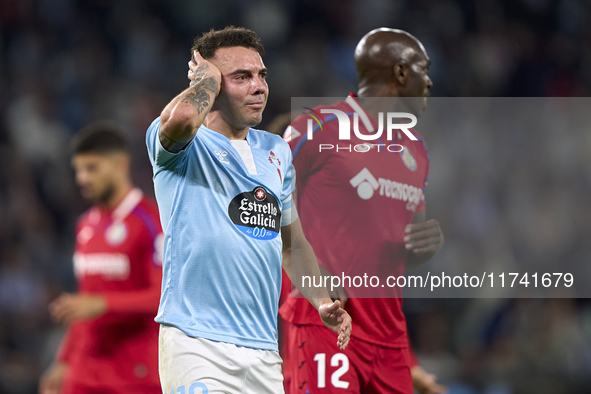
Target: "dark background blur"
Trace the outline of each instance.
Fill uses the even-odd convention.
[[[291,96],[344,96],[357,88],[352,55],[357,41],[371,29],[384,26],[408,30],[423,42],[431,58],[432,96],[588,96],[591,89],[591,2],[583,0],[444,1],[346,0],[320,1],[156,0],[0,0],[0,393],[35,393],[39,376],[53,356],[64,329],[50,324],[46,305],[61,292],[76,289],[71,260],[75,220],[88,205],[79,197],[69,165],[68,139],[90,121],[107,118],[123,124],[135,142],[134,180],[145,192],[154,193],[144,142],[145,130],[169,100],[187,86],[186,73],[192,39],[203,31],[232,24],[253,29],[262,37],[267,53],[264,60],[269,70],[270,97],[261,128],[265,128],[276,115],[289,110]],[[591,393],[591,304],[586,300],[562,299],[483,299],[414,299],[406,301],[411,337],[423,366],[459,394]],[[471,146],[456,139],[455,150],[463,153],[462,162],[434,172],[446,180],[432,179],[427,194],[429,217],[440,218],[447,240],[446,249],[460,260],[486,253],[501,262],[520,253],[542,254],[587,265],[591,259],[589,242],[591,215],[584,192],[591,191],[591,142],[586,145],[562,149],[566,163],[564,172],[545,180],[545,166],[532,166],[537,184],[519,195],[511,211],[502,206],[513,183],[532,178],[530,172],[490,174],[486,161],[469,155]],[[426,138],[433,161],[445,146],[446,139],[418,129]],[[500,242],[488,229],[500,223],[514,230]],[[567,208],[575,220],[556,221],[550,213]],[[492,139],[475,131],[469,141],[487,145]],[[520,152],[522,160],[535,159],[540,150],[526,149]],[[583,189],[563,192],[564,176]],[[476,180],[495,175],[496,181],[483,189]],[[549,213],[535,223],[529,219],[539,213]],[[558,192],[545,199],[547,190]]]

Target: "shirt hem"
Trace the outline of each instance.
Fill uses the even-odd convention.
[[[272,342],[242,338],[234,336],[230,334],[219,334],[195,329],[191,329],[181,325],[159,320],[155,321],[161,324],[172,326],[177,328],[184,332],[187,336],[203,338],[211,341],[227,343],[242,347],[264,350],[278,351],[278,345],[276,342]]]

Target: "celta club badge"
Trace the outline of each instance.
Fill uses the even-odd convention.
[[[266,197],[266,192],[264,188],[262,187],[257,187],[256,189],[255,187],[254,194],[255,198],[257,201],[261,201],[265,199]]]
[[[270,163],[274,165],[277,169],[281,182],[282,180],[282,176],[280,168],[281,163],[279,159],[277,158],[273,152],[274,151],[270,151],[270,155],[268,159]]]

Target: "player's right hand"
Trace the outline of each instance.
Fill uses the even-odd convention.
[[[418,393],[423,394],[447,394],[450,390],[446,387],[438,384],[436,376],[427,372],[419,365],[411,368],[411,374],[413,382],[413,386]]]
[[[189,68],[187,76],[190,81],[189,86],[192,86],[196,84],[205,79],[205,77],[213,77],[217,83],[218,89],[216,94],[216,98],[219,93],[221,89],[221,73],[219,69],[214,65],[210,62],[206,60],[201,56],[199,52],[194,50],[192,59],[188,62]]]
[[[321,319],[325,325],[327,327],[338,334],[337,346],[343,351],[345,350],[349,342],[352,329],[351,318],[349,314],[345,310],[341,308],[341,302],[338,300],[331,303],[327,303],[320,305],[318,309]]]
[[[39,394],[59,394],[68,368],[67,364],[60,362],[56,362],[51,365],[44,373],[40,378],[39,387]]]

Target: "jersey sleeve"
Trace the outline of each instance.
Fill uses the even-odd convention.
[[[287,148],[288,161],[286,167],[285,176],[283,182],[283,186],[281,198],[282,208],[281,226],[286,226],[292,224],[298,217],[292,194],[295,190],[296,171],[292,163],[292,156],[291,151]]]
[[[295,190],[302,188],[309,175],[313,173],[323,166],[327,155],[323,155],[319,150],[322,139],[326,139],[328,135],[328,130],[324,133],[320,133],[317,129],[313,135],[312,140],[308,140],[307,134],[303,131],[306,124],[307,118],[303,116],[298,116],[285,130],[283,137],[290,147],[290,158],[292,163],[290,172],[291,178],[291,193],[283,206],[289,209],[288,214],[284,216],[289,218],[292,224],[297,218],[297,213],[296,202],[292,195]],[[282,226],[285,225],[282,217]],[[294,176],[297,172],[298,177]]]
[[[298,182],[304,183],[307,178],[323,166],[328,156],[328,152],[321,152],[320,150],[323,145],[327,146],[330,145],[330,131],[319,129],[318,125],[314,126],[311,140],[308,138],[307,127],[307,121],[310,117],[302,116],[298,116],[288,127],[285,132],[283,137],[290,143],[293,159],[293,164],[299,176]],[[330,122],[328,127],[331,127]]]
[[[161,128],[160,117],[158,117],[153,122],[148,129],[146,135],[146,142],[149,159],[156,173],[158,169],[172,169],[176,167],[192,145],[194,140],[193,138],[180,152],[174,153],[167,151],[161,144],[159,134]]]
[[[109,292],[104,294],[107,301],[107,308],[110,313],[147,314],[151,314],[156,315],[160,300],[160,286],[162,279],[162,272],[161,268],[152,266],[148,268],[149,283],[148,287],[136,291],[118,292]]]
[[[141,268],[146,271],[147,281],[147,286],[143,288],[132,291],[104,293],[107,303],[109,313],[152,314],[156,315],[160,300],[162,276],[162,254],[164,236],[155,209],[150,215],[145,215],[144,219],[149,222],[143,224],[142,235],[143,241],[137,244],[143,251]]]
[[[425,196],[428,180],[430,164],[428,152],[426,144],[423,138],[420,136],[420,141],[424,150],[423,154],[424,154],[425,158],[426,166],[421,198],[417,207],[414,213],[422,212],[426,210],[426,200]]]

